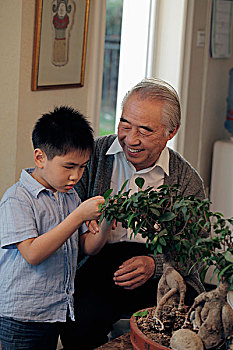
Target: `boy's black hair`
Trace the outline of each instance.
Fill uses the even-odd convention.
[[[34,149],[39,148],[43,150],[47,156],[48,160],[52,160],[56,156],[62,156],[73,150],[79,150],[82,152],[93,150],[94,144],[93,130],[90,124],[80,112],[71,107],[63,106],[55,107],[54,111],[42,115],[42,116],[35,124],[32,134],[32,140]]]

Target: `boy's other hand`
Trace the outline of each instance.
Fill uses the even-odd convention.
[[[97,221],[95,220],[91,220],[93,221],[87,221],[86,224],[87,225],[90,232],[90,233],[95,234],[98,232],[99,232],[99,225]]]
[[[99,233],[99,225],[98,221],[94,220],[90,220],[86,222],[86,224],[90,232],[91,233],[95,235],[98,231]],[[116,228],[116,221],[115,218],[111,224],[112,226],[112,230],[115,230]]]
[[[98,232],[99,232],[99,226],[98,221],[94,220],[90,221],[90,220],[86,222],[86,226],[87,225],[90,232],[90,233],[95,234]],[[115,230],[116,228],[116,220],[114,219],[112,223],[112,230]]]

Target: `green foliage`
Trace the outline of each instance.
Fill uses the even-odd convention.
[[[134,313],[133,316],[138,317],[144,317],[148,315],[148,309],[141,311],[139,311]]]
[[[109,36],[113,35],[116,36],[120,36],[121,32],[122,11],[123,5],[123,0],[108,0],[106,4],[106,35]]]
[[[166,185],[162,185],[155,191],[151,186],[142,191],[144,181],[142,178],[137,178],[135,182],[139,188],[139,191],[131,195],[130,190],[123,192],[126,186],[127,180],[123,185],[119,193],[112,196],[112,190],[108,190],[104,195],[105,203],[101,208],[102,213],[100,223],[105,217],[109,224],[114,218],[125,227],[131,229],[131,237],[141,234],[143,238],[146,238],[146,243],[152,250],[154,254],[165,254],[167,258],[175,263],[175,268],[179,270],[186,269],[187,266],[194,265],[198,262],[204,263],[203,276],[204,276],[209,266],[213,264],[219,279],[223,278],[227,280],[233,290],[233,241],[230,229],[233,223],[233,218],[229,219],[225,219],[221,213],[214,213],[210,211],[210,201],[206,199],[202,200],[198,199],[191,195],[184,197],[180,192],[177,184],[170,187]]]
[[[195,245],[194,250],[201,252],[199,259],[204,265],[201,276],[203,280],[209,266],[213,265],[215,267],[214,272],[217,276],[219,280],[226,280],[230,286],[230,290],[233,290],[233,237],[231,229],[233,224],[233,218],[227,219],[223,218],[222,214],[218,213],[213,213],[211,218],[212,226],[212,236],[208,238],[202,238],[197,241]]]

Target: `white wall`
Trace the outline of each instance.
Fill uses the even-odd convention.
[[[19,90],[20,60],[21,24],[22,2],[17,0],[9,2],[5,1],[1,4],[0,17],[0,41],[1,45],[0,56],[0,127],[0,162],[1,166],[0,175],[0,181],[1,185],[0,189],[1,193],[10,185],[15,181],[16,163],[16,152],[17,130],[18,123],[17,118],[18,112]]]
[[[211,0],[191,0],[188,4],[193,3],[194,8],[192,33],[191,52],[189,65],[188,78],[187,91],[185,103],[187,108],[186,111],[186,118],[185,127],[183,131],[183,146],[180,150],[183,154],[199,172],[204,180],[207,191],[209,190],[211,173],[213,144],[218,139],[229,137],[229,133],[224,128],[224,124],[226,113],[226,101],[228,89],[229,76],[228,73],[230,68],[233,67],[233,57],[226,59],[214,59],[210,57],[209,50],[210,27],[211,15]],[[204,47],[197,47],[197,30],[205,30],[206,38]],[[190,44],[186,43],[187,47]]]

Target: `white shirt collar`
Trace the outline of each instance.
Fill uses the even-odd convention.
[[[167,147],[165,147],[161,153],[155,164],[151,167],[146,169],[141,170],[141,172],[148,171],[149,169],[151,170],[158,166],[163,169],[163,170],[169,177],[169,151]],[[124,153],[122,148],[117,137],[109,148],[107,152],[106,151],[106,155],[115,155],[118,153]]]
[[[109,148],[106,153],[106,155],[113,155],[120,152],[123,152],[123,150],[119,142],[118,137],[116,137],[116,138],[112,144]]]

